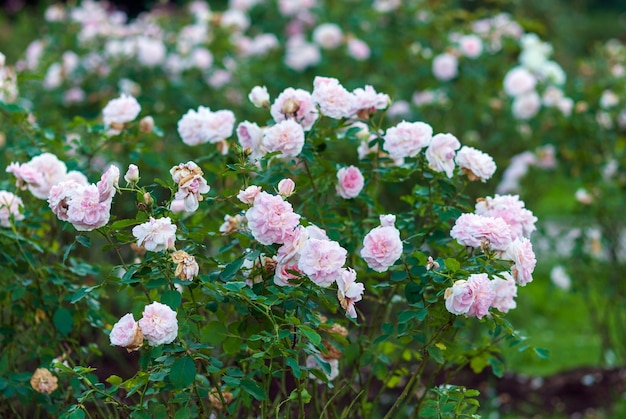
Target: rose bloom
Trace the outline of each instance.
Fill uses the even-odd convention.
[[[345,167],[338,170],[337,175],[338,182],[336,186],[337,195],[345,199],[349,199],[354,198],[359,195],[364,185],[364,178],[360,170],[354,166],[348,166],[350,167]]]
[[[44,368],[37,368],[30,380],[30,383],[34,390],[40,393],[46,394],[50,394],[55,391],[58,387],[58,380],[56,376],[52,375],[48,369]]]
[[[433,74],[438,80],[443,81],[447,81],[457,77],[458,73],[458,62],[457,58],[453,55],[448,53],[442,53],[434,58],[432,64],[432,70]]]
[[[475,300],[475,295],[474,290],[470,283],[466,280],[456,280],[452,287],[446,289],[444,296],[446,309],[451,313],[457,315],[466,314]]]
[[[111,200],[114,196],[116,192],[116,188],[118,185],[120,173],[119,168],[112,164],[107,170],[101,177],[101,180],[97,184],[100,202]]]
[[[254,185],[250,185],[244,190],[240,190],[238,194],[237,193],[237,198],[243,203],[251,205],[253,204],[256,197],[261,191],[262,187]]]
[[[494,299],[491,306],[495,308],[501,312],[505,313],[512,309],[516,308],[516,303],[514,299],[517,295],[517,286],[514,279],[509,272],[499,272],[499,277],[497,276],[491,281],[495,295]]]
[[[7,227],[11,227],[11,217],[13,217],[15,221],[24,220],[24,215],[20,211],[21,208],[23,208],[23,204],[22,199],[10,192],[4,191],[0,191],[0,226]]]
[[[386,272],[400,257],[403,250],[403,245],[400,236],[399,230],[392,225],[385,223],[371,230],[365,237],[363,241],[363,247],[360,252],[361,257],[365,260],[368,266],[376,272]]]
[[[480,319],[489,313],[488,311],[492,304],[496,295],[494,291],[492,283],[487,274],[472,274],[468,279],[468,284],[472,287],[474,295],[474,301],[466,314],[470,317],[476,317]]]
[[[265,192],[259,192],[254,201],[253,206],[247,211],[245,215],[248,222],[248,226],[254,238],[263,245],[270,245],[275,243],[282,244],[289,233],[294,230],[299,223],[300,215],[294,213],[291,204],[283,200],[282,197],[269,194]]]
[[[287,263],[277,263],[275,270],[274,280],[274,284],[278,286],[296,286],[300,284],[298,283],[290,281],[299,279],[302,273],[298,267],[298,261],[291,260]]]
[[[533,280],[532,274],[536,265],[536,258],[530,240],[524,237],[517,239],[511,243],[501,258],[515,262],[511,269],[512,274],[518,286],[524,286]]]
[[[43,153],[34,157],[28,162],[20,165],[19,163],[11,163],[6,169],[6,173],[12,173],[16,178],[16,186],[23,190],[27,188],[37,199],[47,199],[52,186],[65,180],[67,169],[66,165],[54,155],[50,153]]]
[[[346,310],[347,315],[352,318],[356,318],[357,314],[355,309],[354,304],[362,299],[362,295],[364,291],[364,284],[356,282],[356,273],[353,269],[347,268],[349,269],[342,269],[341,273],[336,278],[338,289],[337,294],[341,307]]]
[[[266,86],[254,86],[248,96],[248,98],[252,104],[256,107],[260,108],[264,107],[268,107],[270,103],[270,97]]]
[[[171,223],[171,219],[169,217],[165,217],[157,219],[150,217],[149,221],[139,225],[135,226],[132,230],[134,237],[137,238],[137,246],[144,246],[146,250],[156,252],[166,250],[174,247],[175,243],[177,226]]]
[[[261,158],[267,153],[267,151],[262,143],[263,137],[263,129],[255,123],[247,121],[244,121],[239,124],[236,131],[239,143],[244,150],[248,150],[250,153],[250,159],[255,160]]]
[[[268,128],[263,135],[263,144],[268,152],[280,152],[282,157],[295,157],[300,154],[304,145],[305,137],[303,127],[293,120],[288,119]]]
[[[122,125],[135,119],[139,114],[142,108],[134,97],[126,94],[121,94],[119,98],[111,100],[105,107],[103,110],[103,121],[105,126],[110,127],[117,125]]]
[[[113,327],[109,336],[111,345],[127,348],[128,352],[134,351],[139,349],[143,343],[143,334],[138,324],[131,313],[128,313],[121,318]]]
[[[296,89],[289,87],[279,94],[270,108],[270,112],[275,122],[281,122],[287,119],[292,119],[301,124],[305,131],[310,130],[319,117],[319,113],[314,104],[310,93],[302,89]]]
[[[455,165],[454,159],[455,157],[455,150],[460,149],[460,143],[456,137],[451,134],[437,134],[432,139],[426,151],[426,157],[429,163],[429,167],[436,172],[445,172],[448,178],[452,178]]]
[[[409,122],[403,121],[395,126],[388,129],[385,133],[383,147],[389,154],[391,158],[396,159],[415,156],[419,153],[421,149],[428,146],[432,139],[433,130],[431,126],[423,122]]]
[[[309,238],[309,230],[301,225],[299,225],[291,231],[288,231],[285,237],[283,245],[278,249],[276,257],[279,264],[286,264],[298,261],[303,248]],[[315,238],[327,240],[327,237],[315,237]]]
[[[476,35],[472,34],[463,36],[459,39],[459,49],[461,53],[465,56],[469,58],[476,58],[482,54],[483,48],[483,44],[481,38]]]
[[[340,46],[343,41],[343,34],[341,29],[338,25],[331,23],[323,23],[318,26],[313,30],[312,37],[313,41],[321,47],[325,49],[335,49]]]
[[[350,118],[357,111],[356,107],[355,96],[344,88],[337,79],[317,76],[314,80],[314,87],[312,95],[313,102],[319,106],[322,114],[334,119]]]
[[[347,251],[334,241],[321,239],[310,238],[305,244],[301,252],[297,267],[313,281],[313,282],[322,287],[328,287],[335,281],[345,263],[347,255]]]
[[[301,72],[302,71],[309,67],[317,65],[321,59],[321,53],[318,46],[312,43],[308,43],[301,35],[296,35],[289,38],[286,44],[285,65],[293,70]]]
[[[496,165],[492,157],[487,154],[469,146],[463,146],[458,152],[455,158],[456,164],[461,168],[463,172],[467,174],[469,179],[473,181],[480,180],[484,182],[492,177],[496,170]]]
[[[388,107],[390,103],[390,98],[387,94],[377,93],[373,87],[367,84],[364,88],[358,88],[353,91],[355,106],[358,116],[362,119],[367,119],[371,113],[373,113],[378,109],[384,109]]]
[[[178,332],[178,324],[176,316],[176,312],[166,305],[158,302],[154,302],[145,307],[141,318],[138,322],[140,328],[143,334],[147,339],[150,346],[157,346],[163,344],[168,344],[172,342],[176,339]]]
[[[192,146],[208,142],[213,143],[217,143],[230,137],[234,129],[235,117],[232,111],[228,110],[220,110],[213,112],[208,107],[199,106],[198,111],[190,110],[179,120],[177,125],[179,134],[183,142],[188,145]]]
[[[171,205],[175,207],[180,204],[174,204],[175,201],[182,201],[185,212],[192,213],[198,209],[199,203],[204,199],[201,194],[209,193],[210,188],[203,176],[203,171],[193,160],[173,167],[169,170],[173,180],[178,183],[178,190]]]
[[[530,210],[526,209],[524,202],[520,200],[518,195],[499,195],[497,194],[493,197],[489,197],[478,199],[475,208],[475,213],[481,215],[502,218],[510,226],[513,240],[519,237],[525,237],[529,238],[532,232],[536,229],[535,224],[537,219]]]
[[[533,91],[537,82],[536,78],[526,69],[522,67],[515,67],[508,72],[505,77],[503,82],[505,94],[514,97]]]
[[[510,227],[504,219],[468,213],[464,213],[458,218],[450,232],[451,237],[455,239],[459,244],[470,247],[479,248],[484,246],[494,250],[502,251],[506,250],[512,241],[512,233]]]
[[[535,116],[538,112],[541,106],[541,98],[537,92],[533,91],[517,96],[514,100],[512,106],[512,112],[515,118],[521,120],[527,120]]]
[[[355,59],[361,61],[366,60],[370,57],[371,53],[370,48],[367,43],[362,40],[353,37],[349,37],[347,44],[347,51],[348,55]]]
[[[102,227],[108,223],[110,216],[111,202],[111,198],[103,201],[97,186],[92,184],[74,189],[74,192],[70,198],[68,203],[67,214],[67,220],[79,231],[90,231]],[[52,188],[63,188],[66,182],[61,183]],[[51,189],[51,198],[54,195]]]
[[[179,250],[172,253],[171,256],[173,262],[177,264],[174,275],[182,280],[187,281],[192,281],[194,277],[198,275],[199,271],[199,266],[195,259],[195,257],[190,255],[186,252],[182,250]]]

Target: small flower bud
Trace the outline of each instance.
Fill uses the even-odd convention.
[[[251,91],[248,96],[249,100],[255,106],[259,108],[266,107],[264,108],[269,108],[270,104],[270,97],[266,87],[264,86],[255,86]]]
[[[290,196],[294,193],[295,187],[295,182],[291,179],[282,179],[278,184],[278,192],[281,196],[285,197],[289,197]]]
[[[130,164],[126,173],[124,177],[125,181],[130,184],[135,184],[138,182],[139,178],[139,170],[137,166],[133,164]]]
[[[152,206],[154,203],[154,201],[149,192],[146,192],[143,196],[144,202],[148,207]]]
[[[428,259],[426,266],[426,270],[435,270],[439,269],[440,266],[438,262],[434,260],[433,260],[432,256],[429,256]]]

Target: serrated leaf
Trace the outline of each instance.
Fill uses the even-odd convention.
[[[180,389],[185,388],[192,384],[195,378],[196,372],[196,367],[194,362],[192,358],[188,356],[184,356],[184,357],[177,359],[174,363],[171,368],[170,375],[170,380],[176,389]]]
[[[73,319],[71,313],[67,309],[60,307],[55,312],[53,316],[53,323],[56,328],[63,336],[67,336],[71,331],[73,327]]]
[[[249,379],[242,379],[241,382],[241,387],[249,394],[259,401],[267,400],[267,396],[264,390],[257,384],[253,381]]]

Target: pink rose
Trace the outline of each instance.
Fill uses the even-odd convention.
[[[270,109],[271,116],[278,123],[288,119],[291,119],[302,125],[303,129],[306,131],[310,130],[319,117],[319,113],[312,100],[311,94],[303,89],[295,89],[290,87],[284,90],[275,100]]]
[[[268,152],[281,152],[280,157],[295,157],[299,155],[304,145],[305,137],[303,127],[293,120],[288,119],[266,129],[263,135],[263,144]]]
[[[6,227],[10,227],[11,223],[11,217],[13,217],[15,221],[24,220],[24,215],[19,211],[23,208],[23,204],[22,199],[10,192],[4,191],[0,191],[0,226]]]
[[[459,49],[461,53],[465,56],[469,58],[476,58],[482,54],[483,48],[483,44],[481,38],[476,35],[472,34],[463,36],[459,39]]]
[[[344,88],[337,79],[317,76],[314,80],[314,87],[312,95],[313,102],[318,105],[322,114],[334,119],[348,118],[354,115],[356,111],[356,100],[355,96]]]
[[[7,167],[6,172],[11,173],[16,177],[16,185],[22,189],[28,188],[31,193],[37,198],[47,200],[51,187],[67,179],[67,166],[54,155],[50,153],[43,153],[32,158],[29,162],[22,164],[12,163]]]
[[[503,83],[506,94],[513,97],[516,97],[534,90],[537,80],[528,70],[522,67],[515,67],[508,72],[505,77]]]
[[[282,197],[271,195],[265,192],[260,192],[256,197],[253,205],[246,213],[246,217],[248,221],[248,226],[255,239],[262,244],[269,245],[276,243],[282,244],[289,233],[294,230],[299,223],[300,216],[293,211],[292,205],[283,200]]]
[[[448,53],[442,53],[434,58],[432,65],[432,71],[434,75],[438,80],[442,81],[446,81],[450,80],[454,78],[458,75],[458,62],[457,58],[453,55]]]
[[[239,124],[237,128],[237,135],[239,143],[244,150],[248,150],[250,153],[250,158],[254,160],[262,157],[268,152],[262,144],[263,136],[263,129],[256,124],[248,121],[244,121]]]
[[[370,268],[378,272],[386,272],[400,257],[403,250],[403,245],[401,240],[399,231],[392,225],[387,225],[374,228],[365,236],[360,254]]]
[[[359,195],[364,185],[364,178],[359,169],[354,166],[349,166],[338,170],[337,175],[338,183],[336,187],[337,194],[344,199],[350,199]]]
[[[437,172],[445,172],[448,178],[452,177],[455,166],[454,157],[455,159],[455,150],[459,149],[460,143],[456,137],[451,134],[437,134],[432,139],[426,151],[426,157],[431,169]]]
[[[514,279],[509,272],[501,272],[499,277],[496,277],[491,281],[495,295],[494,300],[491,305],[501,312],[505,313],[512,309],[516,308],[516,303],[514,299],[517,295],[517,287]]]
[[[473,274],[468,278],[468,282],[473,289],[474,301],[466,314],[470,317],[476,317],[480,319],[486,315],[494,300],[495,294],[492,283],[487,274]]]
[[[279,286],[296,286],[300,284],[290,281],[299,279],[302,273],[298,267],[297,261],[290,260],[288,263],[277,263],[275,270],[274,283]]]
[[[422,148],[427,147],[430,143],[432,138],[433,130],[431,126],[423,122],[409,122],[403,121],[395,126],[388,129],[385,133],[383,147],[389,154],[394,159],[416,156]]]
[[[364,284],[356,282],[356,273],[353,269],[349,268],[347,269],[342,269],[340,274],[336,278],[338,289],[337,294],[341,307],[346,310],[347,315],[352,318],[356,318],[357,314],[355,309],[354,304],[362,299],[362,295],[364,291]]]
[[[256,197],[261,191],[262,187],[254,185],[249,185],[246,189],[241,191],[237,194],[237,198],[242,202],[246,204],[252,205]]]
[[[335,281],[345,263],[347,255],[347,251],[334,241],[315,239],[311,238],[305,244],[301,252],[297,267],[314,282],[321,287],[328,287]]]
[[[157,346],[163,344],[168,344],[172,342],[176,339],[178,332],[178,324],[176,316],[176,312],[166,305],[158,302],[154,302],[146,306],[142,314],[143,317],[138,321],[139,326],[143,334],[146,338],[150,346]]]
[[[451,237],[457,240],[458,243],[465,246],[476,248],[486,247],[495,250],[504,251],[512,243],[512,234],[509,225],[501,218],[488,217],[469,213],[464,213],[456,221],[450,233]]]
[[[177,125],[179,134],[183,142],[188,145],[193,146],[207,142],[214,143],[218,143],[230,137],[234,129],[235,117],[232,111],[228,110],[220,110],[213,112],[208,107],[199,106],[198,111],[190,110],[179,120]]]
[[[97,184],[99,194],[99,198],[100,202],[111,200],[114,196],[116,192],[116,188],[118,185],[120,173],[119,169],[115,165],[111,165],[105,173],[101,176],[101,180]]]
[[[157,252],[173,248],[175,244],[177,226],[171,223],[171,219],[169,217],[165,217],[157,219],[150,217],[149,221],[139,225],[135,226],[132,230],[133,235],[137,238],[137,246],[143,246],[149,251]]]
[[[530,240],[523,237],[513,241],[503,254],[503,259],[515,262],[511,269],[512,275],[519,286],[524,286],[533,280],[532,274],[536,265],[536,258]]]
[[[466,314],[475,300],[475,295],[474,290],[470,283],[466,280],[456,280],[452,287],[446,289],[444,296],[446,309],[451,313],[457,315]]]
[[[350,37],[347,42],[347,51],[348,55],[355,59],[360,61],[367,60],[371,54],[371,50],[367,43],[362,40],[352,37]]]
[[[269,107],[270,101],[270,97],[266,86],[255,86],[251,91],[248,96],[248,98],[253,105],[258,108]]]
[[[124,180],[129,184],[136,184],[139,180],[140,176],[139,175],[139,169],[136,165],[132,164],[130,164],[126,173],[124,176]]]
[[[111,345],[118,346],[126,348],[130,352],[139,349],[143,342],[143,334],[138,324],[131,313],[128,313],[121,318],[113,327],[109,336]]]
[[[536,229],[535,224],[537,219],[530,210],[525,208],[525,203],[519,199],[519,195],[500,195],[496,194],[495,196],[477,200],[475,207],[475,213],[480,215],[494,217],[500,217],[510,226],[512,234],[512,240],[521,237],[530,238],[531,233]]]
[[[139,104],[135,98],[126,94],[121,94],[120,97],[112,100],[107,104],[103,110],[103,121],[105,126],[109,127],[117,124],[122,125],[135,119],[139,115],[141,108]]]
[[[358,88],[353,91],[355,106],[358,114],[361,119],[367,119],[369,115],[379,109],[384,109],[388,107],[391,101],[389,96],[387,94],[377,93],[373,87],[367,84],[364,88]]]
[[[457,165],[461,168],[463,172],[467,174],[469,179],[473,181],[480,180],[484,182],[492,177],[496,170],[496,165],[492,157],[485,153],[471,147],[463,146],[458,152],[455,158]]]

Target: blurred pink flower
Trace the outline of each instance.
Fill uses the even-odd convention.
[[[353,37],[349,37],[347,44],[347,49],[348,55],[355,59],[361,61],[366,60],[370,57],[371,53],[370,48],[367,43],[362,40]]]
[[[345,199],[349,199],[354,198],[359,195],[364,185],[364,178],[360,170],[354,166],[350,166],[348,167],[344,167],[338,170],[337,175],[338,182],[336,186],[337,195]]]
[[[442,53],[434,58],[432,64],[432,70],[433,74],[438,80],[443,81],[447,81],[457,77],[458,73],[458,62],[457,57],[453,55],[448,53]]]
[[[106,127],[111,127],[119,129],[113,125],[122,125],[135,119],[139,114],[142,108],[134,97],[126,94],[121,94],[120,97],[109,101],[103,110],[103,122]]]
[[[146,338],[150,346],[157,346],[163,344],[168,344],[172,342],[176,339],[178,332],[178,324],[176,316],[176,312],[166,305],[158,302],[154,302],[146,306],[142,314],[143,317],[138,321],[139,326],[143,334]]]
[[[213,143],[217,143],[228,138],[232,135],[235,121],[235,117],[232,111],[228,110],[219,110],[214,112],[206,107],[200,106],[197,112],[191,109],[179,120],[177,125],[179,134],[183,142],[188,145],[193,146],[208,142]]]
[[[313,30],[312,37],[313,40],[316,44],[325,49],[335,49],[341,45],[343,41],[343,33],[341,29],[338,25],[331,23],[322,23]]]
[[[7,167],[6,172],[11,173],[16,177],[16,186],[23,190],[27,188],[37,198],[47,200],[51,187],[65,180],[67,173],[67,166],[54,155],[50,153],[43,153],[34,157],[28,162],[20,165],[19,163],[12,163]]]
[[[497,194],[493,197],[489,197],[478,199],[475,208],[475,213],[479,215],[494,217],[500,217],[510,226],[513,240],[519,237],[525,237],[530,238],[532,232],[536,229],[535,224],[537,219],[530,210],[526,209],[524,202],[520,200],[518,195],[499,195]]]
[[[510,96],[516,97],[534,90],[537,80],[530,71],[522,67],[513,67],[505,76],[503,83],[505,93]]]
[[[23,208],[23,204],[22,199],[10,192],[2,190],[0,193],[0,226],[6,227],[10,227],[11,223],[11,217],[13,217],[15,221],[24,220],[24,215],[20,212]]]

